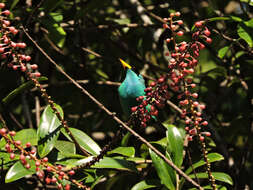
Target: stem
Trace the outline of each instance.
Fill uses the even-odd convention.
[[[78,88],[86,95],[96,104],[97,104],[100,109],[104,110],[107,114],[111,116],[113,120],[114,120],[138,139],[139,140],[143,143],[147,145],[149,148],[159,156],[168,164],[180,175],[186,179],[187,181],[191,183],[195,186],[202,190],[204,189],[180,169],[171,161],[153,146],[145,139],[128,126],[122,121],[113,113],[111,112],[101,103],[86,90],[79,84],[73,79],[50,57],[48,55],[31,37],[23,28],[23,30],[27,36],[35,45],[41,52],[58,70],[61,73],[66,77]]]

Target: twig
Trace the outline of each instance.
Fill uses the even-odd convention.
[[[37,129],[40,123],[40,104],[38,96],[36,96],[35,99],[35,109],[36,121]]]
[[[114,120],[124,128],[128,131],[139,140],[143,143],[145,144],[154,152],[160,157],[168,164],[180,175],[186,179],[187,181],[191,183],[195,186],[202,190],[204,189],[180,169],[171,161],[164,155],[159,151],[144,138],[137,133],[122,121],[113,113],[111,112],[101,103],[86,90],[79,84],[73,79],[48,55],[32,38],[25,30],[26,29],[22,28],[27,36],[48,60],[57,68],[60,73],[61,73],[66,77],[79,89],[93,101],[100,109],[104,110],[107,114],[111,116],[113,120]]]

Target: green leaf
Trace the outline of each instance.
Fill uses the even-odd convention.
[[[134,157],[135,153],[135,151],[134,147],[117,147],[117,148],[113,150],[108,152],[107,154],[120,154],[124,156],[130,157]]]
[[[218,21],[223,20],[231,20],[231,18],[227,17],[215,17],[207,19],[208,22]]]
[[[93,155],[98,155],[100,153],[101,149],[94,140],[85,133],[82,131],[78,129],[73,128],[69,128],[72,134],[76,140],[80,145],[83,148],[88,152]],[[71,139],[67,133],[66,133],[64,129],[61,129],[62,132],[70,141]]]
[[[61,122],[59,120],[56,115],[53,111],[49,105],[45,108],[45,109],[41,117],[40,124],[37,133],[39,139],[38,144],[38,153],[40,157],[43,157],[50,153],[50,152],[54,147],[57,141],[60,131]],[[58,105],[55,104],[55,105],[57,109],[60,113],[61,117],[63,117],[63,112],[62,108]]]
[[[29,81],[21,85],[10,93],[4,98],[2,99],[2,103],[5,105],[9,104],[15,97],[23,92],[28,89],[32,88],[34,85],[35,84],[31,81]],[[39,82],[49,80],[45,77],[40,77],[37,79]]]
[[[150,179],[141,181],[133,186],[131,189],[132,190],[143,190],[153,188],[157,188],[155,187],[160,186],[160,184],[158,180],[157,179],[149,180]]]
[[[239,0],[242,2],[247,3],[252,6],[253,6],[253,1],[251,0]]]
[[[149,152],[155,167],[158,175],[161,180],[161,183],[165,185],[168,189],[173,190],[175,189],[175,185],[174,184],[171,176],[176,174],[173,172],[174,173],[169,173],[169,167],[167,163],[157,155],[150,149],[149,148]]]
[[[23,129],[19,131],[18,131],[14,137],[12,138],[15,140],[20,140],[22,144],[23,147],[27,142],[30,142],[32,146],[33,145],[37,145],[38,140],[37,136],[36,131],[35,129]],[[6,143],[7,142],[3,139],[1,139],[0,142],[0,149],[4,147]]]
[[[244,24],[248,27],[253,28],[253,19],[251,19],[249,20],[244,22]]]
[[[222,172],[212,172],[213,177],[214,175],[215,180],[220,181],[227,183],[231,185],[233,185],[233,181],[231,177],[227,174]],[[197,178],[208,178],[208,174],[206,173],[196,173]],[[188,176],[191,178],[195,178],[195,174],[192,174]]]
[[[183,159],[183,139],[180,132],[177,127],[176,127],[173,125],[166,125],[167,130],[166,133],[168,146],[167,144],[167,150],[170,155],[170,156],[172,159],[173,163],[179,167],[182,165]]]
[[[135,166],[135,164],[129,161],[122,159],[116,158],[104,157],[104,158],[91,167],[91,168],[108,169],[114,169],[127,170],[131,171],[138,172]]]
[[[66,37],[66,33],[63,28],[59,25],[57,21],[58,21],[64,17],[60,14],[62,13],[50,13],[46,18],[42,20],[42,22],[44,26],[48,31],[49,32],[48,37],[49,39],[55,43],[58,47],[62,48],[64,45]]]
[[[226,46],[222,48],[218,51],[218,58],[219,56],[222,60],[224,57],[227,53],[229,49],[229,46]]]
[[[36,169],[35,162],[34,160],[28,160],[27,158],[27,163],[29,163],[31,167],[30,169],[25,168],[23,165],[20,161],[17,162],[13,165],[12,166],[8,171],[5,177],[5,182],[8,183],[15,181],[26,176],[27,175],[31,175],[35,173],[36,173]]]
[[[14,7],[15,9],[16,4],[20,1],[18,0],[14,0],[11,5],[10,9],[11,11]]]
[[[207,156],[209,163],[210,163],[218,161],[224,160],[224,158],[221,154],[217,153],[209,153]],[[205,161],[203,159],[199,161],[198,162],[193,164],[193,166],[188,168],[185,172],[186,174],[190,174],[192,171],[192,167],[195,169],[201,166],[205,165]]]
[[[75,154],[76,152],[75,144],[71,142],[67,141],[59,140],[55,143],[55,148],[61,152],[61,153],[66,154]]]
[[[240,24],[237,30],[237,32],[240,37],[241,38],[247,42],[250,47],[253,47],[253,39],[252,34],[253,34],[251,30],[253,29],[250,29],[244,25],[242,24]]]

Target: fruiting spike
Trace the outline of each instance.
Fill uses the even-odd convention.
[[[119,57],[119,59],[121,63],[124,68],[128,68],[131,69],[132,67],[127,63],[121,59]]]

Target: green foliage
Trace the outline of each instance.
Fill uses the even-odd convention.
[[[41,117],[40,123],[39,127],[37,131],[38,139],[38,150],[39,156],[43,158],[44,157],[50,153],[50,152],[54,147],[55,143],[56,143],[60,133],[61,123],[54,112],[53,112],[52,108],[48,105],[45,109]],[[61,116],[62,118],[63,116],[63,111],[59,105],[55,105]]]
[[[198,20],[204,20],[211,31],[212,44],[206,44],[203,39],[206,49],[200,53],[196,74],[191,77],[197,86],[194,90],[199,94],[198,100],[208,106],[202,116],[208,120],[209,124],[204,130],[212,132],[211,137],[204,137],[209,152],[207,156],[219,189],[239,189],[246,186],[252,187],[253,170],[252,135],[252,109],[253,63],[252,59],[253,37],[252,1],[245,0],[235,1],[190,1],[186,0],[178,1],[137,1],[149,11],[140,11],[139,7],[131,1],[109,0],[78,1],[54,0],[36,1],[2,0],[12,12],[10,16],[13,25],[17,28],[22,25],[43,50],[67,73],[79,82],[89,92],[120,118],[126,119],[121,109],[116,84],[111,85],[106,82],[122,82],[126,75],[117,58],[122,58],[132,65],[134,72],[144,74],[145,85],[150,84],[152,78],[157,78],[167,72],[168,57],[164,56],[166,49],[171,50],[171,46],[163,42],[172,34],[161,29],[162,23],[151,15],[154,14],[162,18],[168,18],[171,12],[180,11],[187,30],[184,36],[177,41],[191,41],[192,31],[196,30],[194,23]],[[28,141],[33,146],[25,150],[37,149],[36,157],[41,158],[48,156],[50,165],[62,164],[68,169],[87,163],[100,153],[104,146],[109,143],[119,127],[106,113],[102,111],[66,78],[61,75],[56,69],[34,45],[21,30],[15,37],[15,42],[24,41],[28,47],[21,52],[32,56],[31,63],[39,66],[38,71],[44,76],[37,79],[45,88],[56,104],[57,109],[68,123],[70,130],[77,142],[89,155],[83,155],[65,130],[56,116],[38,91],[36,91],[32,82],[27,80],[23,72],[14,71],[1,61],[0,74],[0,118],[4,119],[9,130],[17,131],[14,140],[20,140],[23,147]],[[159,189],[190,189],[194,187],[180,176],[166,163],[145,145],[136,140],[134,136],[123,131],[123,138],[114,144],[101,160],[88,169],[84,168],[76,171],[77,180],[94,189],[126,190]],[[212,189],[208,181],[205,164],[197,138],[186,144],[186,135],[182,132],[186,126],[173,107],[166,105],[163,109],[159,109],[159,118],[144,129],[137,126],[131,127],[150,142],[195,181],[195,173],[205,189]],[[5,148],[7,142],[0,135],[0,158],[1,172],[0,181],[1,189],[8,189],[10,184],[13,189],[34,189],[36,185],[26,179],[36,175],[34,161],[27,159],[31,166],[28,171],[19,161],[20,151],[15,151],[15,158],[11,159]],[[170,89],[171,101],[178,106],[177,93]],[[100,55],[91,54],[81,48],[86,48]],[[166,123],[162,129],[157,126],[157,122]],[[184,146],[189,150],[191,161],[188,155]],[[0,120],[0,129],[5,125]]]

